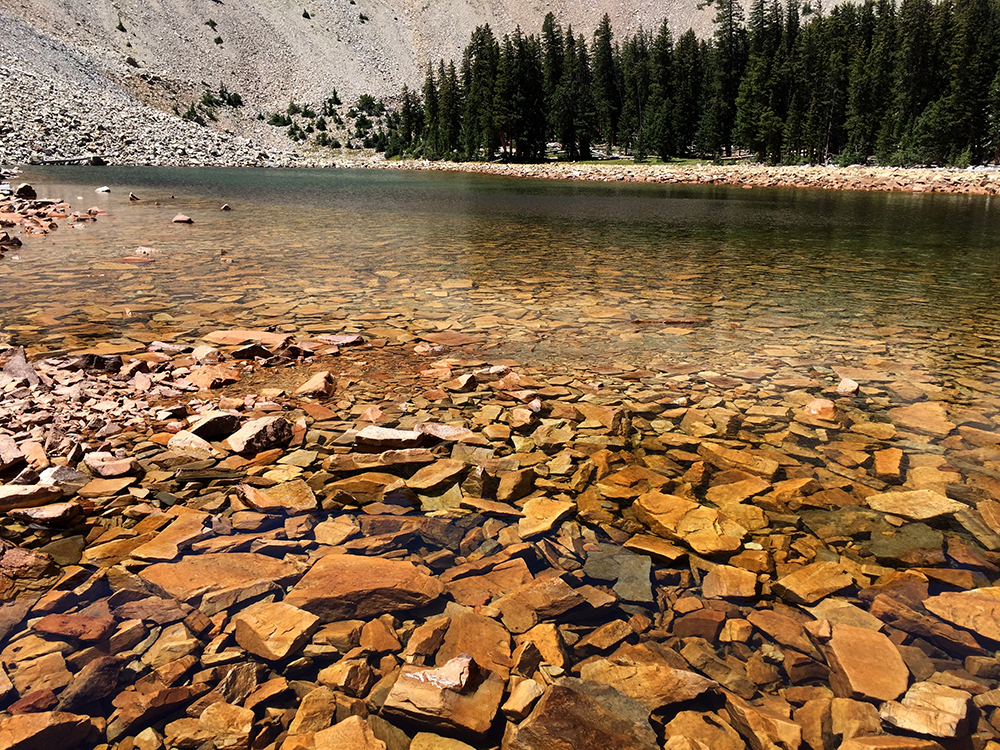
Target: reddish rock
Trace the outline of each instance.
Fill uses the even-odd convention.
[[[693,672],[671,668],[660,661],[655,662],[623,664],[604,659],[584,662],[579,673],[584,680],[610,685],[622,693],[643,703],[652,711],[673,704],[691,700],[716,687],[716,682]]]
[[[838,750],[945,750],[941,744],[933,740],[891,735],[855,737],[845,741],[839,746]]]
[[[96,642],[104,639],[115,629],[115,622],[111,617],[101,618],[91,617],[78,614],[51,614],[40,619],[31,626],[33,630],[65,639],[72,638],[86,642]]]
[[[336,384],[336,378],[330,371],[323,371],[317,373],[295,390],[294,395],[300,397],[323,398],[328,398],[333,394]]]
[[[899,702],[894,701],[883,704],[880,710],[880,716],[884,722],[909,732],[935,737],[950,738],[967,735],[968,729],[968,716],[972,701],[971,693],[927,681],[914,683]]]
[[[833,635],[825,647],[827,661],[831,669],[830,682],[832,688],[837,697],[875,701],[891,701],[903,694],[909,683],[909,672],[895,645],[882,632],[846,625],[834,625],[832,631]]]
[[[453,731],[482,735],[488,731],[499,708],[506,682],[498,675],[489,671],[478,675],[471,673],[464,680],[459,672],[453,675],[450,668],[454,665],[462,667],[460,656],[442,667],[434,670],[405,664],[385,702],[383,710],[387,718],[436,727],[443,727]]]
[[[376,738],[374,732],[365,719],[359,716],[352,716],[332,726],[317,732],[313,738],[313,749],[318,750],[386,750],[386,743]]]
[[[19,700],[11,704],[7,709],[10,714],[15,715],[29,713],[38,713],[48,711],[56,707],[58,701],[53,691],[49,689],[44,689],[30,693]]]
[[[549,686],[527,719],[504,739],[502,750],[553,750],[557,748],[613,748],[617,750],[656,750],[658,744],[647,720],[639,721],[642,714],[628,713],[606,696],[594,697],[579,689],[572,689],[571,683]]]
[[[916,403],[911,405],[890,409],[888,415],[894,424],[905,429],[942,438],[948,436],[956,427],[955,423],[948,421],[946,405],[941,402],[933,401]]]
[[[837,408],[835,403],[827,399],[814,399],[805,406],[802,411],[804,415],[827,421],[835,421],[837,414]]]
[[[681,638],[698,637],[714,643],[718,638],[726,618],[726,614],[720,611],[702,609],[685,615],[675,620],[672,629],[674,635]]]
[[[51,750],[55,748],[69,750],[83,746],[97,733],[90,717],[57,711],[47,712],[22,714],[0,720],[0,746],[6,750]]]
[[[979,588],[968,592],[948,592],[926,599],[923,603],[926,609],[945,620],[975,633],[994,642],[1000,642],[1000,587]]]
[[[316,510],[318,506],[316,498],[312,490],[306,482],[300,479],[294,479],[268,488],[259,488],[244,484],[239,485],[237,489],[240,498],[251,508],[264,512],[308,513]]]
[[[705,576],[702,582],[703,596],[707,598],[734,598],[738,599],[755,597],[757,590],[757,576],[750,571],[726,565],[720,565],[712,568]]]
[[[233,619],[235,626],[234,636],[237,642],[248,651],[267,660],[278,661],[296,653],[319,627],[319,618],[309,613],[283,602],[259,602],[239,612]]]
[[[827,596],[854,584],[853,577],[837,562],[815,562],[786,575],[773,584],[773,590],[779,595],[796,604],[812,604]]]
[[[329,555],[320,559],[300,580],[284,599],[285,603],[316,614],[324,623],[355,617],[365,618],[422,607],[436,600],[445,591],[442,582],[421,572],[409,562],[351,555]]]
[[[231,552],[190,556],[173,563],[157,563],[142,570],[139,575],[153,590],[180,601],[198,605],[205,614],[210,615],[227,608],[238,602],[272,591],[298,577],[300,571],[294,566],[271,557],[254,553]]]

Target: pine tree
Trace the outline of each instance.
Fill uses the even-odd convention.
[[[433,66],[428,63],[424,86],[422,90],[424,123],[423,124],[423,135],[424,155],[429,158],[436,159],[441,157],[439,150],[441,141],[440,134],[440,118],[438,88],[434,76]]]
[[[892,105],[877,147],[877,156],[881,163],[903,163],[912,161],[913,130],[918,116],[933,102],[944,94],[944,76],[940,68],[941,54],[935,41],[935,8],[932,0],[903,0],[898,16],[898,41],[894,67]]]
[[[557,130],[556,115],[557,103],[556,99],[558,87],[562,79],[565,53],[562,30],[551,11],[545,17],[542,29],[543,70],[543,90],[545,101],[545,108],[548,113],[547,128],[547,138],[555,135]]]
[[[665,161],[675,154],[675,134],[673,130],[673,85],[674,81],[673,62],[673,43],[668,24],[664,19],[653,42],[650,57],[650,68],[651,82],[643,140],[647,147]]]
[[[621,98],[618,90],[612,41],[613,35],[609,15],[605,14],[594,34],[594,43],[592,53],[593,96],[596,113],[596,124],[600,139],[604,142],[609,153],[616,144],[617,127],[621,109]]]
[[[495,86],[499,56],[499,47],[488,24],[476,28],[463,56],[463,107],[461,136],[462,148],[466,159],[491,159],[499,144],[493,112]]]
[[[651,80],[650,37],[640,26],[635,35],[625,41],[620,53],[620,65],[622,73],[623,93],[623,100],[620,124],[620,143],[628,150],[632,150],[641,158],[645,156],[646,148],[643,140],[646,110],[650,94]]]
[[[680,37],[674,50],[673,61],[673,86],[674,98],[671,115],[671,128],[675,141],[673,153],[683,155],[693,153],[695,138],[701,116],[702,100],[702,84],[704,77],[702,54],[699,42],[693,30],[690,29]]]
[[[987,0],[955,0],[955,30],[949,63],[952,78],[945,106],[948,119],[949,136],[943,146],[946,150],[945,156],[948,162],[962,166],[968,163],[980,163],[987,154],[987,116],[989,92],[998,69],[997,36],[997,5]]]
[[[862,160],[875,153],[880,133],[885,123],[892,96],[892,60],[896,45],[896,15],[892,0],[878,0],[877,11],[870,0],[865,7],[865,16],[873,16],[874,29],[870,40],[863,39],[852,63],[849,78],[845,128],[847,140],[847,152],[854,158]]]
[[[442,60],[439,66],[438,73],[438,93],[439,97],[438,120],[438,143],[437,150],[438,158],[454,158],[455,154],[459,147],[459,138],[461,126],[461,94],[456,69],[452,60],[446,68]]]
[[[519,100],[522,104],[521,127],[515,139],[515,157],[521,161],[536,161],[544,158],[546,143],[546,118],[542,63],[542,49],[538,39],[517,34],[515,38],[515,77],[519,91]]]
[[[736,114],[736,100],[747,57],[747,36],[743,21],[743,10],[738,0],[715,0],[717,11],[714,21],[715,27],[714,42],[709,64],[710,77],[707,103],[700,129],[700,138],[703,150],[713,153],[724,152],[726,156],[731,156]]]

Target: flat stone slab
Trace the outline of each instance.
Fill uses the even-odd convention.
[[[157,563],[140,572],[140,576],[155,592],[191,604],[201,600],[200,608],[207,614],[213,614],[236,603],[288,584],[300,574],[296,567],[271,557],[254,553],[210,553],[185,558],[177,562]]]
[[[853,584],[853,578],[838,563],[830,561],[813,563],[786,575],[774,583],[773,590],[781,596],[797,604],[813,604],[827,596]]]
[[[351,555],[328,555],[317,561],[285,598],[286,603],[317,615],[324,622],[355,618],[367,618],[426,606],[438,598],[444,591],[443,583],[423,573],[409,562]]]
[[[971,693],[931,682],[918,682],[911,686],[902,699],[898,702],[887,702],[880,708],[880,718],[886,723],[904,730],[934,737],[950,738],[965,735],[968,730],[967,719],[972,700]]]
[[[888,414],[893,423],[899,427],[924,434],[928,434],[938,437],[946,437],[956,427],[955,423],[948,421],[947,414],[947,409],[944,403],[935,401],[936,402],[923,402],[888,410]]]
[[[693,672],[671,668],[661,663],[617,664],[604,658],[585,663],[580,670],[581,679],[609,685],[626,695],[643,703],[652,711],[670,705],[694,699],[705,692],[718,686],[716,682]]]
[[[18,508],[27,508],[40,506],[58,500],[63,494],[62,488],[54,485],[5,485],[0,487],[0,512]]]
[[[251,342],[259,343],[266,347],[273,349],[283,347],[292,337],[288,334],[276,333],[260,330],[236,329],[238,330],[221,330],[212,332],[202,337],[206,341],[222,346],[237,346]]]
[[[610,687],[581,680],[565,679],[556,684],[548,687],[529,717],[511,732],[509,741],[504,742],[504,750],[537,750],[541,748],[613,748],[617,750],[654,750],[660,746],[649,723],[648,714],[635,708],[635,701]]]
[[[315,495],[306,482],[300,479],[296,479],[267,488],[259,488],[248,485],[239,485],[238,490],[240,498],[248,505],[254,509],[263,512],[275,512],[306,513],[316,510],[318,505]]]
[[[888,637],[878,631],[846,625],[833,625],[832,637],[826,646],[827,661],[831,669],[830,684],[837,697],[860,700],[881,701],[891,701],[903,694],[909,684],[909,672],[898,650]]]
[[[121,478],[105,479],[97,478],[92,480],[76,492],[81,498],[92,498],[107,497],[115,495],[136,482],[138,478],[132,477],[119,477]]]
[[[432,669],[411,665],[404,665],[384,704],[384,710],[388,716],[404,717],[410,721],[436,728],[443,727],[459,732],[482,735],[488,730],[499,707],[504,692],[505,682],[499,675],[489,672],[469,679],[468,684],[454,684],[444,681],[437,675],[442,669]]]
[[[423,433],[412,430],[399,430],[371,425],[356,433],[355,441],[358,445],[362,445],[383,450],[416,448],[423,441]]]
[[[154,538],[132,551],[132,557],[153,561],[167,561],[175,559],[183,549],[211,533],[210,514],[176,505],[169,513],[177,517],[167,527],[158,533]]]
[[[963,592],[948,592],[926,599],[923,603],[926,609],[941,618],[957,626],[968,629],[981,636],[995,642],[1000,642],[1000,587],[992,587]]]
[[[952,500],[941,494],[932,490],[923,489],[921,490],[888,492],[874,495],[867,498],[868,506],[875,510],[894,515],[921,521],[952,514],[968,508],[962,503]]]

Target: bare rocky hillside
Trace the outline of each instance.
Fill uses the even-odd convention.
[[[125,118],[155,130],[165,126],[152,110],[169,113],[182,111],[206,89],[223,85],[241,94],[246,104],[239,116],[223,116],[211,129],[251,138],[255,149],[289,150],[289,143],[273,130],[252,120],[253,114],[283,109],[290,99],[318,103],[336,89],[347,103],[361,94],[393,95],[405,84],[420,85],[427,60],[459,57],[474,27],[487,22],[499,36],[519,26],[527,33],[538,33],[545,13],[552,11],[562,24],[589,36],[606,11],[620,37],[640,27],[656,27],[665,16],[678,34],[692,26],[701,33],[710,30],[712,8],[698,10],[695,0],[669,0],[663,4],[573,0],[457,0],[259,0],[248,4],[227,0],[115,0],[0,0],[0,82],[12,106],[0,118],[0,160],[20,161],[44,144],[27,144],[28,136],[43,141],[57,137],[53,116],[79,120],[90,131],[101,122],[114,129]],[[189,122],[168,127],[191,134],[192,142],[177,141],[166,150],[203,153],[202,163],[231,163],[206,133],[197,133]],[[58,153],[99,144],[88,132],[70,147],[62,146]],[[24,132],[19,123],[40,116],[47,127]],[[139,132],[124,136],[142,140]]]

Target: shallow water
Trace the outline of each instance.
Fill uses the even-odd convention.
[[[624,370],[669,368],[683,361],[719,371],[762,364],[770,356],[793,356],[823,367],[843,364],[983,380],[995,375],[999,218],[987,197],[559,182],[456,174],[337,170],[178,169],[56,167],[25,170],[41,196],[68,200],[75,210],[98,206],[108,214],[78,229],[67,224],[0,261],[0,320],[7,335],[36,352],[82,349],[97,343],[123,348],[157,339],[190,338],[216,328],[280,326],[303,334],[358,331],[399,343],[441,330],[471,332],[499,355],[526,362]],[[142,244],[158,251],[150,264],[120,262]],[[170,223],[178,211],[194,218],[193,226]]]

